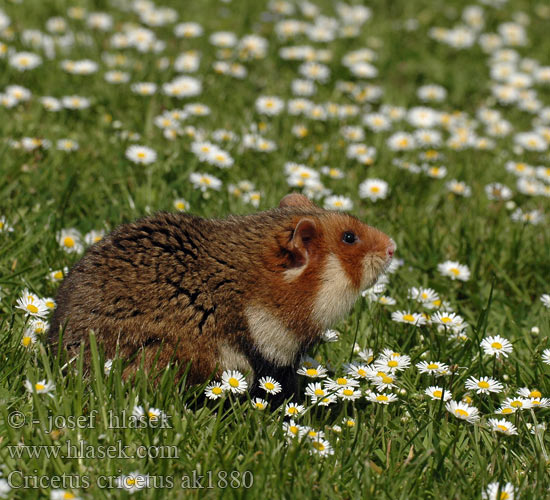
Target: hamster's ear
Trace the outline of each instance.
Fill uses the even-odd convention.
[[[282,198],[279,204],[279,208],[284,208],[293,207],[311,209],[318,209],[318,207],[309,199],[305,196],[301,194],[297,193],[291,193]]]
[[[311,251],[312,245],[318,234],[317,226],[314,220],[310,218],[301,218],[298,222],[295,228],[291,239],[288,245],[288,249],[292,256],[291,267],[300,267],[307,264],[308,256]]]

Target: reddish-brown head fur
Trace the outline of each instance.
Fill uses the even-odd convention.
[[[363,289],[372,285],[389,263],[396,246],[389,237],[380,231],[363,223],[356,218],[347,214],[323,210],[316,206],[303,195],[294,194],[284,197],[279,207],[289,214],[283,230],[275,231],[275,238],[266,244],[263,255],[263,260],[269,279],[266,287],[267,295],[265,305],[278,305],[272,312],[294,331],[303,332],[304,336],[316,337],[323,328],[327,328],[347,313]]]

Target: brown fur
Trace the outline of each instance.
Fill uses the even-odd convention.
[[[300,354],[317,341],[325,326],[316,319],[320,314],[324,323],[332,323],[340,318],[325,317],[322,310],[313,315],[317,293],[331,294],[323,269],[329,254],[337,255],[355,298],[362,287],[373,281],[389,261],[388,250],[393,244],[386,235],[348,215],[322,210],[300,195],[289,195],[282,200],[279,208],[252,215],[209,220],[186,214],[161,213],[119,227],[99,242],[93,245],[71,271],[60,287],[49,340],[55,344],[61,327],[65,327],[63,342],[70,355],[78,353],[81,342],[87,346],[89,331],[93,330],[107,357],[113,357],[117,349],[121,358],[134,358],[124,375],[129,375],[139,366],[143,352],[146,370],[163,368],[171,361],[179,362],[181,375],[190,362],[188,383],[199,383],[226,367],[220,367],[220,351],[222,343],[226,359],[249,360],[254,379],[267,374],[277,375],[278,368],[287,370],[291,380]],[[278,362],[269,361],[253,342],[246,314],[251,309],[260,326],[274,324],[292,336],[299,348],[289,366],[278,366]],[[342,232],[352,230],[360,237],[356,245],[342,243]],[[366,276],[363,262],[373,257],[372,276]]]

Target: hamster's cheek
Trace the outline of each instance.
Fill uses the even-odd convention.
[[[363,290],[370,287],[374,285],[380,275],[385,269],[387,264],[387,260],[377,255],[371,255],[373,254],[364,256],[362,268],[363,268],[362,274],[361,289]]]
[[[353,285],[340,260],[336,255],[331,253],[327,257],[322,267],[321,274],[321,285],[318,290],[315,299],[312,314],[314,320],[324,328],[328,328],[348,313],[358,296],[358,291]]]

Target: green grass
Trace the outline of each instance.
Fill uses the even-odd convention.
[[[0,479],[13,478],[7,498],[49,498],[52,490],[65,489],[82,498],[128,498],[130,494],[116,487],[116,478],[135,471],[149,475],[152,487],[132,495],[148,498],[306,498],[477,499],[490,482],[512,483],[521,499],[550,498],[550,439],[548,433],[531,434],[526,424],[548,423],[549,408],[519,411],[507,418],[518,430],[516,437],[492,433],[487,422],[506,398],[525,386],[550,397],[550,367],[541,360],[543,350],[550,347],[550,314],[539,298],[550,291],[550,204],[547,197],[522,195],[516,188],[516,177],[504,169],[507,160],[550,167],[549,152],[514,151],[513,135],[533,128],[534,114],[493,102],[488,57],[477,44],[461,51],[429,38],[430,27],[459,25],[464,2],[427,0],[370,2],[373,14],[356,37],[317,44],[302,36],[284,43],[274,33],[273,14],[266,16],[267,2],[250,0],[183,2],[163,0],[179,12],[178,22],[195,21],[204,26],[205,36],[188,40],[173,37],[173,23],[152,29],[167,46],[161,54],[109,48],[109,37],[126,22],[139,22],[138,16],[107,1],[80,1],[89,11],[108,11],[115,20],[113,32],[96,32],[66,14],[70,2],[29,0],[1,6],[11,19],[11,32],[0,34],[0,40],[15,51],[28,50],[41,55],[44,63],[35,70],[20,72],[0,58],[0,91],[15,83],[31,90],[31,100],[0,111],[0,214],[14,230],[0,232]],[[55,238],[58,230],[74,227],[84,234],[93,229],[110,229],[156,210],[172,210],[175,198],[186,198],[195,214],[212,217],[254,212],[255,208],[228,193],[227,185],[249,179],[261,193],[260,209],[272,208],[290,190],[284,171],[286,161],[298,161],[319,171],[324,164],[342,169],[344,179],[321,178],[327,188],[354,201],[352,213],[394,237],[403,266],[390,276],[387,293],[398,301],[394,307],[359,299],[352,314],[338,326],[340,342],[319,345],[311,354],[337,376],[354,356],[354,345],[373,349],[376,356],[386,347],[411,356],[411,367],[398,375],[395,393],[400,400],[385,407],[362,398],[325,407],[309,405],[297,423],[324,432],[335,453],[323,458],[312,452],[310,439],[288,439],[283,429],[284,409],[253,411],[247,396],[203,403],[202,388],[188,389],[174,382],[174,367],[162,372],[157,386],[140,370],[133,381],[122,381],[123,360],[116,360],[109,375],[104,375],[101,347],[94,350],[92,374],[84,375],[78,359],[66,367],[66,356],[52,352],[41,337],[30,349],[20,344],[29,319],[15,305],[25,287],[43,297],[54,297],[58,284],[47,279],[50,271],[73,265],[81,256],[64,252]],[[353,99],[336,88],[336,81],[357,81],[340,62],[343,54],[366,46],[376,51],[379,77],[365,82],[383,87],[383,98],[371,105],[374,112],[382,105],[421,106],[415,90],[428,82],[443,85],[449,94],[445,101],[426,105],[445,112],[463,111],[472,119],[482,105],[498,109],[514,128],[510,137],[496,138],[493,150],[438,148],[448,172],[443,180],[399,170],[391,161],[397,158],[420,164],[421,147],[408,152],[392,152],[385,140],[397,130],[413,131],[407,122],[397,122],[389,132],[367,132],[363,143],[378,148],[375,162],[368,167],[346,157],[347,143],[340,134],[342,124],[361,125],[361,119],[314,121],[284,113],[274,117],[260,116],[253,107],[257,96],[274,95],[291,100],[290,84],[300,63],[282,60],[278,55],[281,46],[306,44],[332,50],[331,77],[310,100],[353,104]],[[222,145],[236,161],[227,171],[199,162],[191,151],[192,138],[186,135],[168,142],[152,120],[163,111],[181,108],[190,101],[209,105],[211,115],[190,117],[183,122],[209,132],[222,127],[242,136],[255,124],[265,126],[264,136],[278,143],[272,154],[241,149],[240,142]],[[182,101],[160,93],[145,98],[130,92],[130,83],[115,85],[105,82],[103,52],[126,54],[125,67],[133,82],[150,81],[162,84],[177,76],[172,67],[157,69],[159,60],[195,48],[203,56],[196,77],[203,81],[202,94]],[[428,311],[407,297],[412,286],[432,287],[469,324],[466,341],[453,341],[433,325],[419,328],[391,321],[392,310]],[[514,48],[521,57],[549,65],[548,8],[543,2],[517,1],[496,9],[485,5],[485,32],[493,32],[520,11],[529,16],[527,45]],[[207,36],[220,30],[264,36],[269,43],[265,58],[243,62],[249,74],[243,81],[214,73],[212,63],[220,58]],[[71,30],[90,36],[91,44],[78,44],[48,60],[40,49],[23,45],[20,36],[25,29],[44,29],[51,16],[64,16]],[[440,402],[427,400],[425,388],[443,383],[457,401],[469,395],[483,418],[475,426],[453,417]],[[483,189],[490,182],[501,182],[514,190],[513,202],[524,211],[539,209],[547,216],[539,226],[513,221],[507,204],[488,200]],[[136,404],[160,409],[169,416],[167,428],[111,428],[109,419],[130,415]],[[96,456],[78,459],[29,455],[26,448],[19,457],[16,445],[37,445],[64,454],[68,442],[88,447]],[[46,112],[39,97],[75,95],[91,98],[90,109]],[[482,353],[478,343],[488,334],[499,334],[513,342],[510,357],[497,360]],[[367,177],[382,178],[391,186],[388,198],[374,202],[359,198],[358,185]],[[487,396],[473,394],[463,386],[469,377],[491,376],[505,384],[503,393]],[[469,266],[472,275],[467,282],[453,281],[437,272],[437,264],[453,259]],[[154,148],[159,158],[149,166],[134,165],[123,153],[134,143]],[[208,172],[224,181],[221,191],[200,192],[189,183],[190,172]],[[97,61],[100,71],[86,76],[68,74],[59,67],[62,59]],[[419,373],[413,364],[436,359],[453,367],[451,376],[436,379]],[[9,145],[26,137],[49,138],[53,147],[29,152]],[[56,384],[51,396],[28,393],[23,382],[46,379]],[[451,194],[444,184],[455,177],[473,189],[470,198]],[[56,151],[55,141],[68,137],[79,142],[78,152]],[[542,105],[550,106],[549,85],[532,84]],[[128,456],[96,457],[108,446],[123,446]],[[134,456],[141,445],[168,456],[140,458]],[[309,135],[301,140],[290,133],[295,123],[307,124]],[[317,1],[323,15],[337,16],[331,1]],[[208,489],[188,488],[199,475]],[[405,20],[418,19],[417,30],[403,29]],[[355,427],[347,428],[341,420],[355,418]],[[483,124],[474,129],[479,136],[486,136]],[[139,140],[129,140],[128,133],[140,133]],[[81,416],[81,429],[72,425]]]

